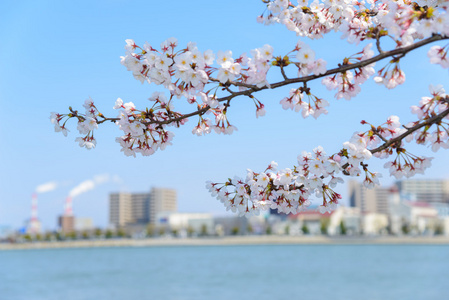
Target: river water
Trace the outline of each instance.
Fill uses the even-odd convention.
[[[140,248],[98,248],[0,251],[0,300],[73,300],[156,299],[191,300],[215,299],[219,300],[260,299],[396,299],[418,300],[423,299],[449,299],[449,246],[375,245],[261,245],[251,246],[156,247]]]

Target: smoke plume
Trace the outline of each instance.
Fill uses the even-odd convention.
[[[36,193],[40,194],[43,193],[49,192],[54,190],[58,186],[57,182],[53,181],[52,181],[40,185],[36,187]]]
[[[93,177],[93,179],[83,181],[69,192],[69,196],[73,198],[80,195],[93,189],[97,186],[101,184],[106,183],[110,181],[114,181],[114,182],[118,181],[117,177],[115,175],[111,180],[111,176],[108,174],[101,174]]]

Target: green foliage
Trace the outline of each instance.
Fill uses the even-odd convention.
[[[309,234],[310,232],[310,231],[306,223],[303,223],[303,227],[302,225],[301,229],[304,235],[305,234]]]
[[[239,227],[233,227],[231,230],[231,235],[238,235],[240,230]]]
[[[65,239],[65,238],[64,234],[60,233],[61,232],[56,232],[55,235],[56,240],[60,241]]]
[[[88,239],[89,237],[89,235],[87,231],[83,231],[81,237],[84,239]]]
[[[342,235],[346,235],[347,233],[347,229],[345,224],[343,220],[340,223],[340,234]]]
[[[149,237],[151,237],[155,235],[155,229],[156,229],[154,224],[148,224],[146,230],[146,235]]]
[[[440,223],[436,225],[434,234],[437,235],[442,235],[444,233],[444,229],[442,224]]]
[[[113,237],[113,232],[111,230],[107,230],[105,234],[105,237],[108,239]]]
[[[320,228],[321,234],[326,235],[328,234],[328,229],[330,221],[329,218],[321,218],[320,221]]]
[[[122,238],[126,237],[126,233],[123,228],[119,228],[117,232],[117,236],[121,238]]]
[[[269,235],[273,234],[272,233],[272,229],[271,226],[267,226],[266,230],[266,234]]]
[[[190,226],[188,226],[187,230],[187,234],[190,238],[194,233],[195,232],[194,229]]]
[[[285,235],[289,235],[290,233],[290,227],[288,224],[284,229],[284,231]]]
[[[97,237],[100,237],[102,234],[102,230],[100,228],[96,228],[94,231],[94,235]]]
[[[53,237],[53,234],[50,232],[46,232],[44,238],[46,241],[51,241]]]
[[[205,236],[208,235],[207,225],[206,224],[202,224],[201,227],[200,234],[201,236]]]
[[[28,242],[32,241],[32,236],[30,234],[26,234],[22,237]]]
[[[410,228],[407,224],[403,224],[401,228],[403,234],[405,235],[409,234],[410,230]]]

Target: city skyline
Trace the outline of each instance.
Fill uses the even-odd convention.
[[[439,200],[443,195],[447,196],[447,188],[449,181],[449,179],[438,179],[434,180],[424,179],[419,180],[415,179],[396,181],[388,185],[380,185],[373,189],[368,189],[364,187],[361,181],[353,180],[348,181],[348,186],[347,197],[341,200],[341,206],[346,207],[358,207],[362,213],[372,213],[389,214],[389,198],[399,189],[400,198],[404,201],[418,202],[423,201],[433,203],[435,199]],[[90,215],[80,214],[73,214],[75,220],[87,218],[94,221],[92,226],[98,228],[110,228],[115,223],[111,221],[111,197],[114,195],[122,195],[132,197],[136,195],[143,199],[147,197],[156,190],[168,190],[176,193],[176,189],[163,187],[153,187],[145,192],[140,189],[134,192],[130,191],[114,192],[108,192],[108,202],[104,209],[103,213],[107,215],[107,221],[104,226],[98,225],[98,221]],[[42,228],[41,232],[56,230],[60,228],[59,218],[64,215],[64,210],[65,206],[61,204],[61,209],[54,217],[49,219],[38,217],[39,224]],[[192,210],[188,211],[175,209],[173,212],[186,213],[212,213],[215,217],[226,216],[235,216],[235,214],[227,212],[198,211]],[[423,199],[419,197],[421,190],[426,190],[427,186],[434,187],[432,186],[446,187],[434,192],[428,200]],[[27,227],[32,215],[31,209],[33,198],[31,197],[30,204],[29,215],[22,219],[19,226],[10,228],[14,230]],[[149,220],[143,219],[139,221],[133,217],[131,222],[128,225],[149,223]],[[142,216],[150,210],[143,210],[133,213]],[[313,203],[309,210],[316,211],[318,203]],[[135,210],[145,204],[136,206],[131,209]],[[173,210],[160,210],[160,212],[168,212]],[[435,201],[441,203],[445,203],[448,201]],[[408,191],[415,190],[416,194]],[[152,216],[155,219],[157,212]],[[0,224],[3,226],[9,224]]]

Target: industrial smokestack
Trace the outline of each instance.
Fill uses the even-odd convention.
[[[65,206],[65,210],[64,215],[67,216],[71,216],[73,215],[72,204],[72,199],[69,195],[66,199]]]
[[[28,226],[28,232],[31,233],[35,234],[39,232],[40,230],[40,223],[38,219],[38,200],[37,193],[33,193],[32,195],[31,208],[31,217]]]

